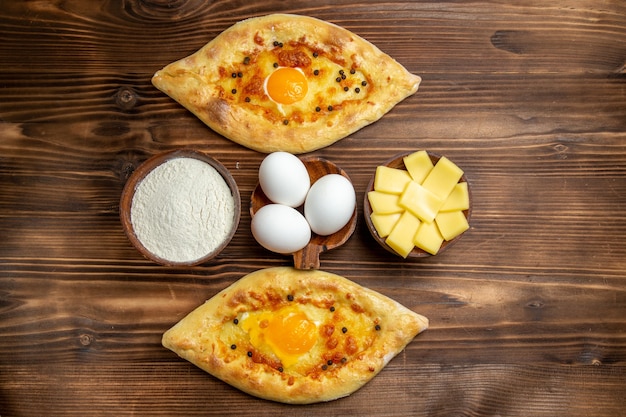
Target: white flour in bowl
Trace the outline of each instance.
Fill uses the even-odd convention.
[[[216,169],[207,163],[193,158],[180,157],[165,162],[154,169],[137,185],[131,204],[131,222],[136,236],[146,249],[156,256],[171,262],[193,262],[211,253],[223,243],[234,226],[235,200],[227,183]]]

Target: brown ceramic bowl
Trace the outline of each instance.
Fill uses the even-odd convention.
[[[140,165],[133,173],[125,185],[120,199],[120,215],[123,228],[133,246],[146,258],[162,265],[171,266],[191,266],[203,263],[217,256],[229,243],[236,231],[239,223],[241,211],[241,202],[238,187],[234,179],[227,169],[217,160],[202,152],[190,149],[178,149],[153,156]],[[134,195],[137,187],[152,170],[164,163],[177,158],[193,158],[206,163],[215,169],[222,177],[230,189],[234,202],[234,211],[233,226],[224,239],[216,248],[197,259],[183,262],[164,259],[148,250],[138,238],[134,231],[131,219],[131,211]]]
[[[368,228],[371,234],[378,243],[386,250],[398,256],[401,256],[385,243],[385,239],[379,236],[370,218],[372,211],[368,198],[368,192],[374,190],[374,175],[367,187],[364,198],[364,217]],[[389,167],[399,169],[406,169],[403,158],[414,152],[408,152],[397,155],[382,164]],[[412,251],[408,254],[407,258],[419,258],[435,256],[415,246]],[[437,254],[440,254],[459,240],[465,234],[463,233],[448,242],[444,240]],[[470,209],[462,211],[469,223],[472,205],[471,192],[468,182],[468,191],[470,200]],[[440,158],[440,156],[429,153],[428,154],[434,165]],[[459,182],[467,182],[467,181],[464,173]]]
[[[327,236],[321,236],[312,232],[310,241],[304,248],[292,254],[294,261],[294,267],[297,269],[318,269],[320,265],[320,254],[329,250],[333,249],[342,245],[348,240],[355,230],[357,219],[357,208],[355,207],[354,213],[348,222],[342,229],[335,233]],[[312,184],[324,175],[331,174],[338,174],[343,176],[351,182],[350,178],[345,171],[330,161],[321,158],[313,157],[300,158],[304,164],[309,174]],[[250,213],[252,217],[262,207],[271,203],[258,184],[251,195]]]

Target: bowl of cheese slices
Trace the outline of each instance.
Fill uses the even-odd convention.
[[[471,211],[471,198],[469,185],[462,169],[446,157],[421,150],[397,155],[377,167],[375,173],[368,186],[364,200],[364,215],[367,226],[375,240],[388,251],[404,258],[416,258],[437,255],[459,240],[470,227],[469,222]]]

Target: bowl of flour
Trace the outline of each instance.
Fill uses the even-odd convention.
[[[238,226],[241,209],[240,196],[236,182],[225,167],[217,160],[202,152],[190,149],[180,149],[156,155],[146,161],[135,170],[125,185],[120,202],[120,214],[122,225],[131,243],[147,259],[166,266],[189,266],[201,264],[215,257],[228,245]]]

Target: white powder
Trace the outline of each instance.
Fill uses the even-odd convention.
[[[207,163],[197,159],[181,157],[169,160],[151,171],[136,187],[131,206],[131,220],[135,234],[144,247],[153,254],[165,260],[173,262],[192,262],[209,254],[224,242],[234,225],[235,201],[228,185],[216,169]]]

